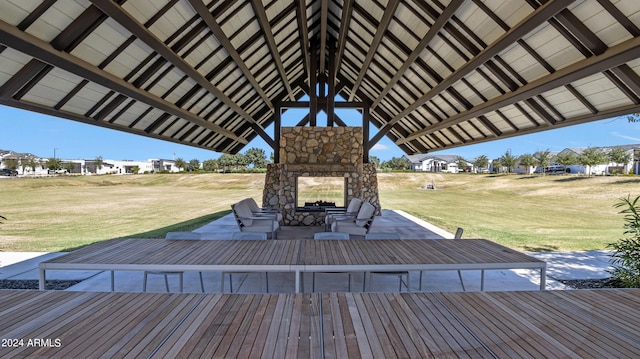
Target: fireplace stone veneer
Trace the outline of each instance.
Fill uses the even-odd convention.
[[[373,164],[363,163],[363,154],[362,127],[283,127],[281,131],[280,148],[280,158],[282,163],[268,165],[263,194],[263,205],[279,208],[282,212],[284,225],[302,225],[311,226],[324,224],[324,211],[308,211],[300,210],[297,206],[297,177],[345,177],[345,206],[354,196],[375,205],[379,214],[380,210],[376,169]]]

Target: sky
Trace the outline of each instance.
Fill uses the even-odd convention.
[[[221,153],[149,138],[13,108],[0,105],[0,150],[10,150],[20,153],[30,153],[43,158],[54,157],[64,159],[93,159],[99,156],[105,159],[122,160],[172,159],[181,158],[187,161],[194,159],[201,161],[218,158]],[[430,153],[435,155],[440,154],[458,155],[470,161],[478,156],[485,155],[490,158],[500,157],[509,149],[514,156],[546,150],[557,152],[569,147],[594,147],[633,144],[640,144],[640,123],[628,123],[626,117],[620,117],[590,123],[479,144],[455,148]],[[405,154],[385,136],[370,152],[370,156],[375,156],[384,161]],[[294,126],[304,114],[291,109],[283,119],[283,126]],[[268,158],[272,151],[260,137],[256,137],[241,152],[253,147],[263,148]],[[361,120],[352,113],[337,113],[350,126],[361,126]],[[269,136],[273,135],[273,125],[265,129]],[[370,137],[374,136],[377,130],[372,126]],[[319,117],[318,126],[323,125],[323,119]]]

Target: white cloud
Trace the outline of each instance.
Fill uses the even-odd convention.
[[[611,132],[611,136],[612,135],[616,137],[617,137],[634,141],[639,142],[640,142],[640,138],[633,137],[621,134],[617,132]]]
[[[388,150],[391,148],[383,144],[377,143],[370,149],[373,151],[383,151]]]

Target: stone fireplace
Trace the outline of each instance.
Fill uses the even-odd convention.
[[[345,207],[354,196],[374,204],[380,210],[376,172],[374,164],[363,163],[363,133],[361,127],[283,127],[281,131],[280,146],[280,163],[268,165],[263,194],[263,204],[279,208],[282,212],[284,225],[302,225],[311,226],[324,224],[324,207],[298,206],[298,178],[303,177],[334,177],[344,178],[344,201]]]

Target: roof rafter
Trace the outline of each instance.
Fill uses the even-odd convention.
[[[335,73],[328,75],[337,79],[339,70],[340,68],[339,64],[343,56],[345,47],[347,40],[347,36],[349,29],[352,16],[353,8],[353,0],[344,0],[341,17],[340,28],[339,30],[336,48],[336,53],[335,57],[336,61]]]
[[[415,49],[411,53],[401,67],[387,84],[387,85],[373,102],[372,105],[372,109],[375,109],[385,96],[398,81],[402,78],[404,74],[411,66],[423,51],[432,41],[440,30],[442,29],[460,7],[464,4],[466,0],[453,0],[438,17]]]
[[[320,33],[319,64],[317,68],[319,70],[319,74],[324,75],[325,73],[325,64],[327,56],[326,52],[327,44],[328,15],[328,0],[321,0],[320,15]]]
[[[456,82],[473,71],[479,66],[489,60],[517,40],[548,20],[571,4],[574,0],[569,1],[551,1],[541,6],[515,26],[470,60],[444,80],[435,86],[418,100],[394,117],[374,138],[375,142],[379,141],[393,126],[405,116],[412,112]]]
[[[399,0],[390,0],[385,9],[384,13],[368,51],[358,76],[351,91],[351,95],[349,97],[349,101],[353,101],[356,93],[361,85],[367,71],[379,46],[399,4]]]
[[[0,99],[0,104],[13,107],[45,114],[56,117],[60,117],[86,124],[105,128],[118,131],[123,131],[137,135],[154,138],[159,140],[171,142],[184,145],[184,143],[177,139],[165,137],[152,133],[148,133],[143,130],[141,130],[109,122],[97,121],[95,119],[62,110],[52,108],[30,102],[28,103],[11,99]],[[211,150],[211,148],[203,145],[190,145],[204,149]],[[218,148],[214,149],[219,152],[222,148]]]
[[[301,47],[303,54],[303,65],[306,73],[306,77],[307,83],[309,83],[310,69],[310,41],[308,35],[308,26],[306,12],[306,0],[299,0],[295,3],[297,4],[296,9],[297,20],[300,36]]]
[[[0,20],[0,35],[5,43],[13,48],[39,60],[57,67],[112,89],[125,95],[143,102],[176,116],[189,120],[211,130],[218,132],[236,141],[247,144],[246,140],[214,124],[204,120],[185,110],[169,102],[150,93],[143,91],[103,70],[102,70],[67,53],[56,50],[48,43],[30,34],[20,31],[6,22]]]
[[[128,14],[119,6],[108,0],[91,0],[93,4],[106,14],[112,18],[163,57],[186,74],[206,90],[210,92],[246,120],[251,123],[255,124],[254,129],[267,141],[271,139],[248,113],[216,87],[181,57],[149,31],[135,19]],[[211,14],[207,12],[212,19]],[[202,121],[208,122],[201,118]]]
[[[424,135],[429,134],[450,126],[516,102],[525,100],[534,96],[557,87],[606,70],[637,58],[637,54],[640,49],[640,38],[633,38],[610,48],[602,54],[585,59],[559,70],[554,73],[523,86],[514,92],[505,94],[476,106],[471,110],[452,116],[448,119],[399,141],[401,143],[406,142]]]
[[[228,38],[207,7],[201,0],[188,0],[189,3],[207,25],[215,37],[220,43],[228,54],[231,56],[235,63],[253,87],[270,109],[274,109],[270,99],[264,92],[255,77],[250,71],[248,67],[238,52],[233,46]],[[244,117],[246,113],[238,105],[234,103],[242,112],[238,112],[233,106],[233,109]],[[247,113],[246,119],[255,122]],[[109,1],[111,0],[98,0],[100,1]]]
[[[293,92],[288,80],[281,57],[280,57],[270,24],[263,6],[261,0],[253,0],[251,1],[253,9],[261,28],[272,58],[275,62],[277,68],[281,79],[292,101],[295,99]]]

